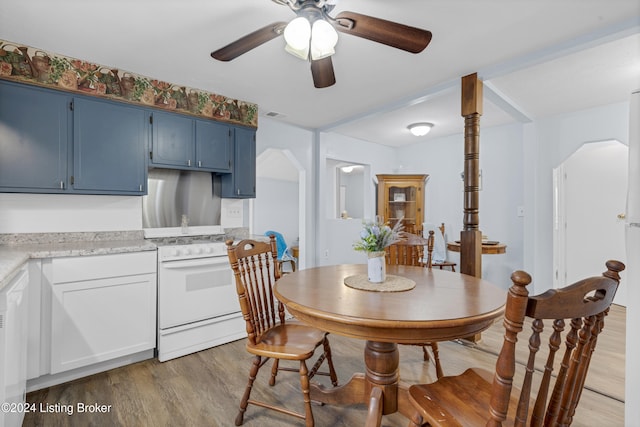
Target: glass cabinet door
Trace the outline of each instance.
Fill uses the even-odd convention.
[[[414,186],[403,187],[397,186],[389,186],[389,198],[388,202],[389,210],[389,222],[392,227],[396,222],[402,220],[405,228],[408,232],[410,228],[415,228],[417,216],[417,207],[416,200],[417,188]]]
[[[384,221],[391,227],[395,226],[400,219],[406,232],[419,234],[424,220],[424,188],[428,175],[382,175],[377,175],[378,181],[378,202],[377,213],[384,217]]]

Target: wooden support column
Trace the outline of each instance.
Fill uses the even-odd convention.
[[[483,96],[483,84],[477,77],[477,72],[463,77],[461,83],[461,114],[465,119],[464,144],[464,206],[463,229],[460,236],[460,272],[480,278],[481,274],[482,233],[479,229],[479,206],[480,172],[479,160],[480,144],[480,118],[482,114]]]

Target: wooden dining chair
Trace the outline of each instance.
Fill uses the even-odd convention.
[[[273,288],[281,273],[277,265],[277,250],[275,236],[271,235],[269,243],[250,240],[243,240],[234,245],[232,239],[226,242],[229,259],[235,278],[237,292],[246,327],[248,340],[245,349],[255,356],[250,370],[248,383],[241,401],[239,412],[235,420],[236,427],[243,424],[244,414],[249,404],[259,406],[304,419],[307,427],[314,425],[309,392],[309,380],[316,374],[328,375],[335,387],[338,383],[331,356],[331,351],[326,332],[294,321],[285,321],[284,305],[274,297]],[[299,372],[304,404],[304,414],[264,402],[250,399],[253,384],[259,370],[269,359],[273,359],[269,386],[275,385],[278,370]],[[311,369],[307,368],[306,361],[312,357],[319,346],[323,346],[323,351]],[[279,360],[299,361],[299,369],[279,367]],[[318,372],[319,368],[326,359],[330,372]]]
[[[538,296],[529,296],[526,286],[531,282],[531,277],[523,271],[515,271],[511,277],[513,284],[508,293],[504,318],[505,338],[493,372],[477,368],[470,368],[460,375],[443,377],[433,383],[410,386],[409,391],[410,400],[417,411],[411,420],[411,426],[499,426],[504,425],[529,426],[569,426],[575,413],[598,337],[604,326],[604,319],[614,298],[620,279],[619,272],[626,268],[620,261],[607,261],[607,271],[600,276],[585,279],[560,289],[552,289]],[[531,325],[531,335],[517,347],[518,336],[526,322]],[[543,367],[535,367],[536,355],[541,348],[541,341],[548,340],[548,349],[542,351]],[[519,370],[517,378],[521,388],[513,386],[517,366]],[[532,384],[539,384],[536,392]],[[550,327],[548,331],[543,330],[546,325]],[[562,339],[566,347],[561,349]]]
[[[429,245],[429,239],[425,239],[418,235],[404,232],[403,235],[404,240],[399,241],[385,248],[385,260],[388,265],[400,265],[423,266],[429,267],[429,259],[427,258],[427,264],[425,265],[424,247]],[[437,342],[427,342],[429,343],[415,344],[422,347],[424,361],[428,362],[431,358],[428,352],[427,347],[431,348],[437,376],[439,378],[443,376],[442,368],[439,356],[439,350]],[[433,247],[433,236],[431,236],[431,247]]]
[[[445,259],[444,261],[438,261],[432,262],[432,267],[436,267],[440,269],[449,268],[450,270],[455,272],[456,263]],[[443,222],[438,228],[442,236],[445,247],[444,249],[446,255],[446,244],[445,225]],[[429,230],[429,235],[434,234],[434,230]],[[432,244],[430,254],[432,258],[433,247]],[[435,234],[434,236],[434,243],[435,241]]]
[[[289,263],[292,272],[296,272],[296,259],[291,252],[290,248],[288,247],[284,236],[280,233],[276,231],[269,230],[264,233],[264,236],[271,237],[269,236],[274,235],[276,240],[277,254],[278,252],[277,264],[281,277],[285,272],[283,268],[285,263]]]

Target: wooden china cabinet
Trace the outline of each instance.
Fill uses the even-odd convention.
[[[401,218],[406,232],[416,233],[421,230],[424,219],[424,191],[428,175],[410,175],[406,174],[398,175],[391,175],[377,174],[378,181],[377,204],[377,215],[381,216],[386,223],[393,227]]]

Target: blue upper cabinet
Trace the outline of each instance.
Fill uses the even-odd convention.
[[[231,172],[231,156],[233,145],[233,128],[229,125],[212,121],[201,120],[173,113],[157,112],[153,111],[153,137],[151,159],[151,165],[158,167],[188,170],[196,170],[226,173]]]
[[[0,82],[0,191],[31,192],[66,192],[68,187],[68,142],[70,133],[71,115],[70,107],[71,97],[64,93],[49,91],[38,88],[22,86],[10,83]]]
[[[231,157],[233,150],[233,128],[228,125],[211,121],[199,120],[195,120],[196,128],[195,138],[196,150],[196,166],[198,169],[218,172],[231,172],[231,168],[232,162]]]
[[[256,194],[256,133],[254,129],[241,128],[235,128],[234,149],[232,173],[221,176],[221,183],[222,187],[221,196],[227,198],[255,198]]]
[[[256,172],[256,129],[247,128],[108,100],[0,80],[0,192],[67,193],[88,194],[143,195],[147,193],[147,168],[153,167],[206,171],[221,174],[223,197],[240,198],[255,198]]]
[[[195,167],[194,123],[193,119],[189,117],[173,113],[168,113],[153,111],[153,138],[152,147],[151,164],[159,167],[185,169]]]
[[[84,97],[46,89],[0,81],[0,191],[13,192],[146,195],[147,173],[146,156],[150,124],[146,110],[124,104]]]
[[[149,127],[149,114],[146,110],[122,104],[81,98],[75,98],[74,103],[74,121],[73,144],[74,160],[72,188],[76,191],[133,194],[145,194],[147,181],[146,166],[146,151]]]

